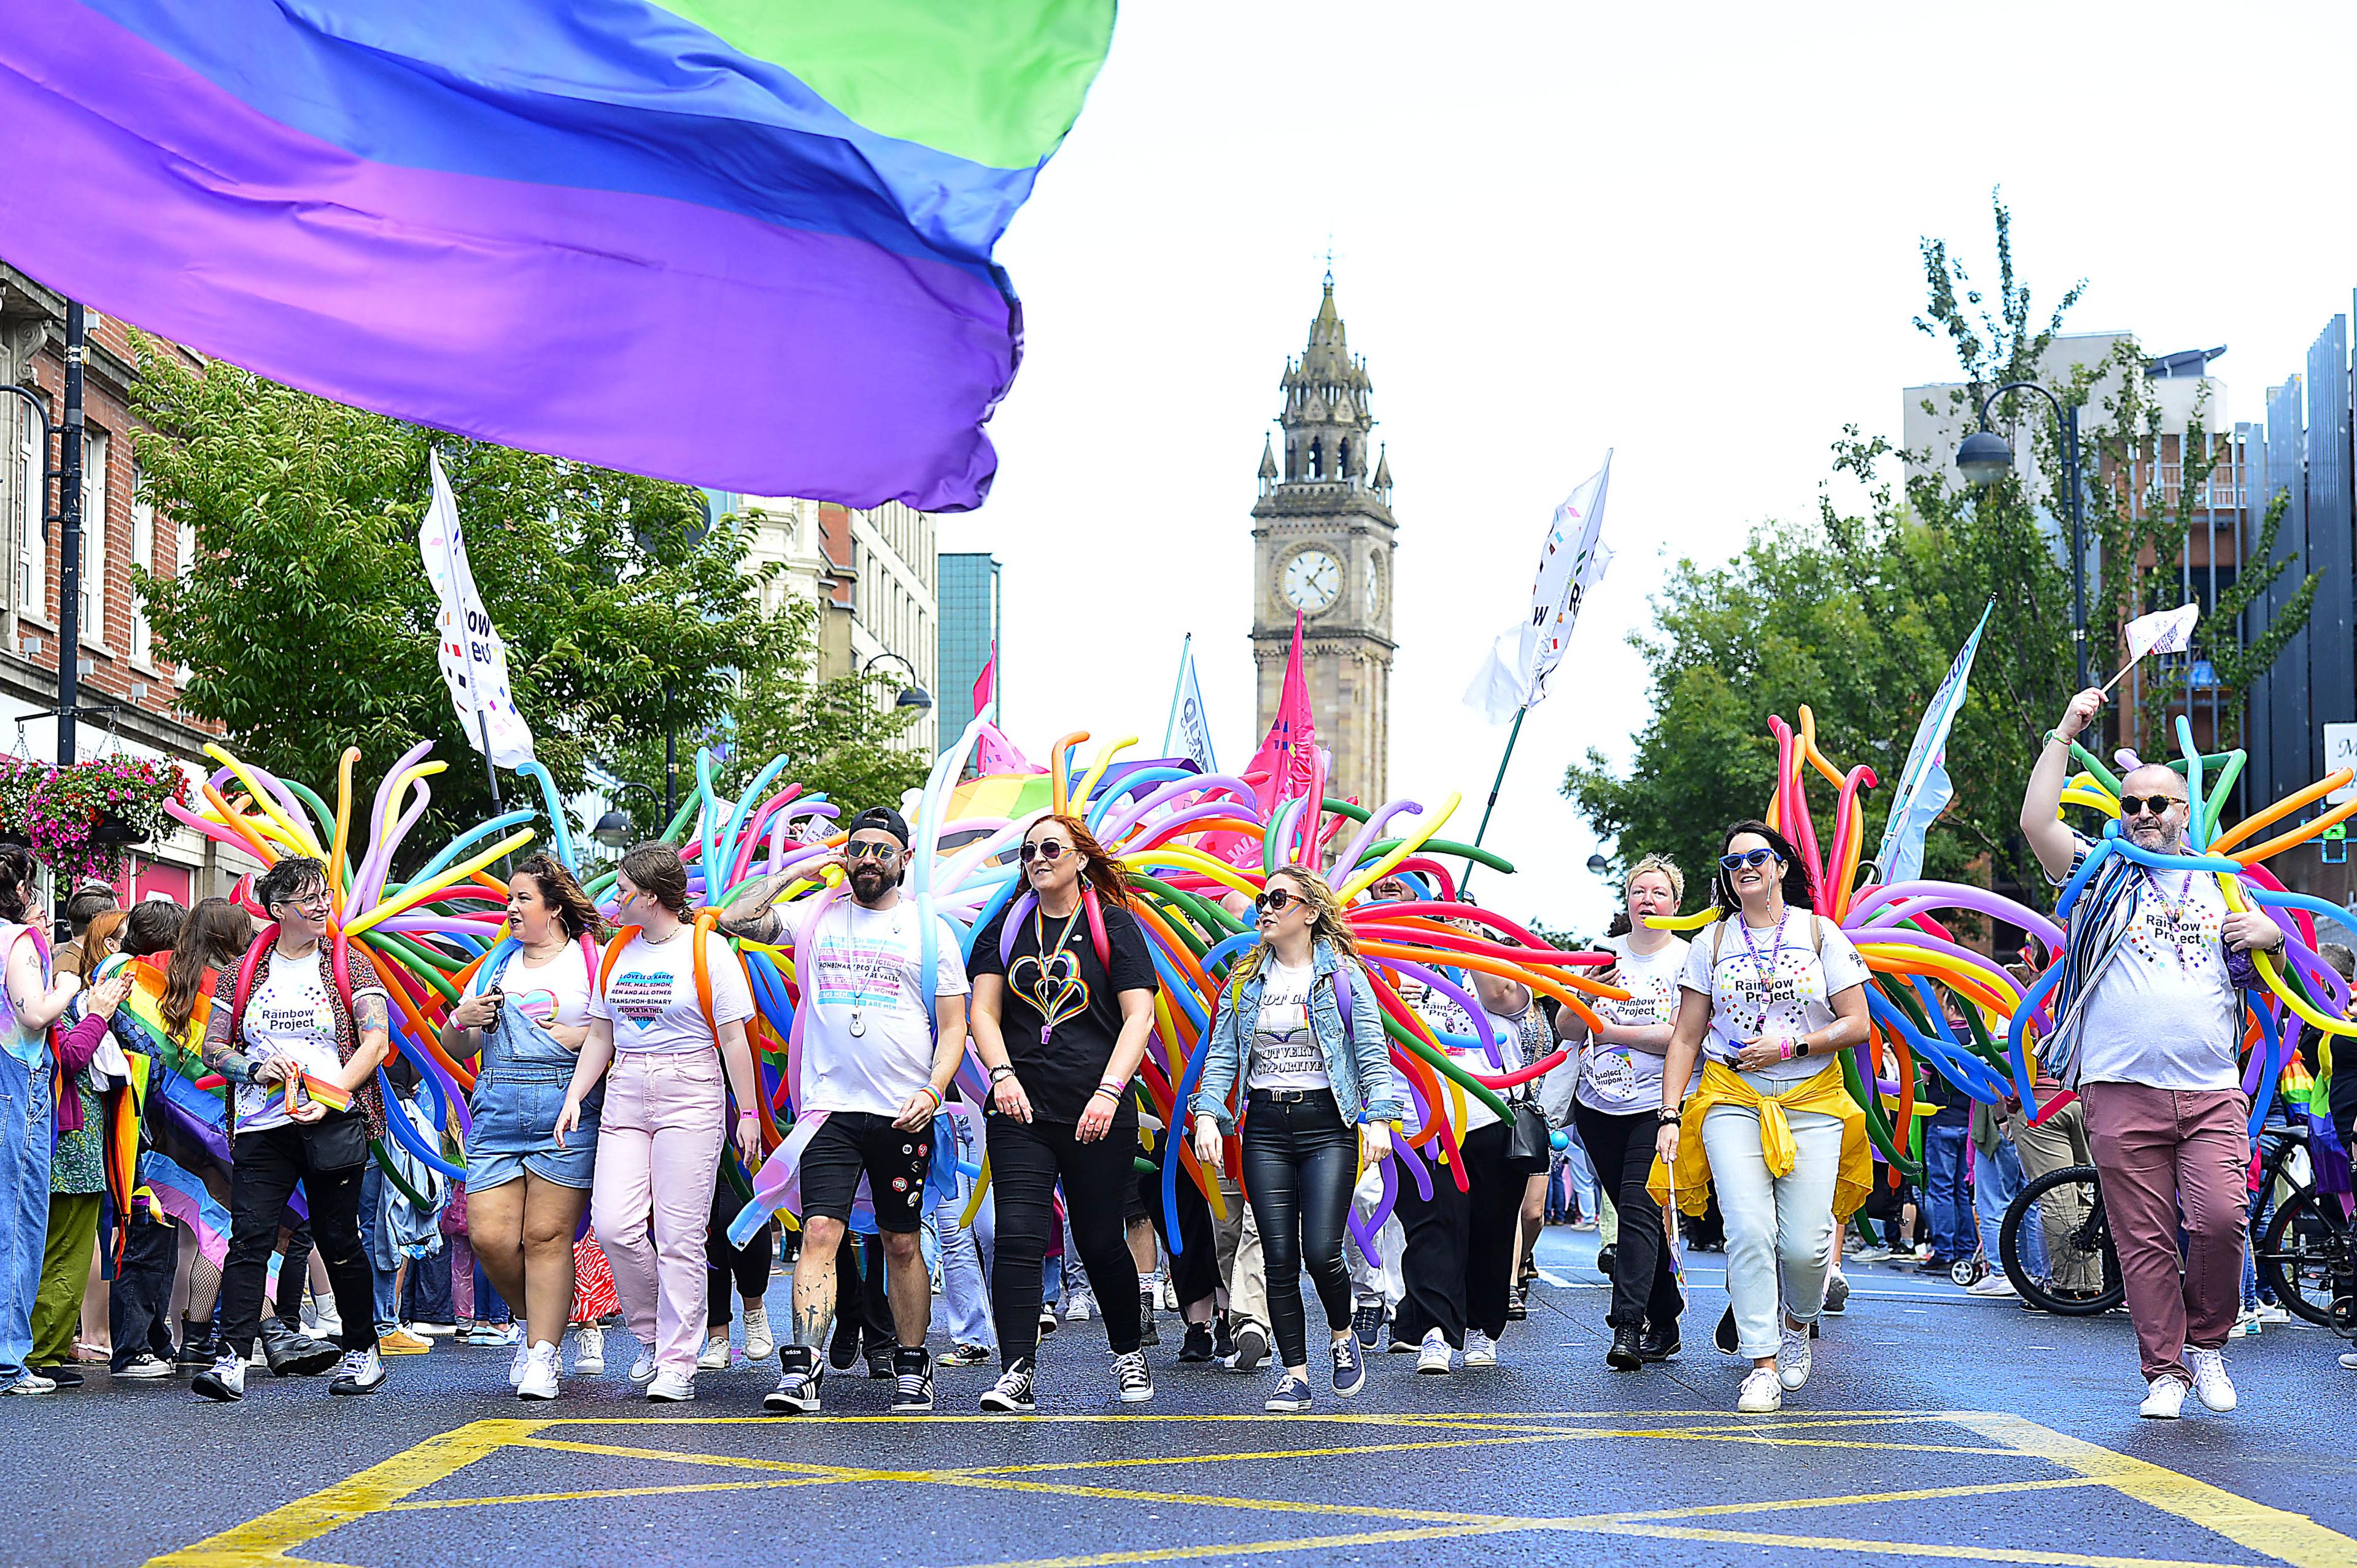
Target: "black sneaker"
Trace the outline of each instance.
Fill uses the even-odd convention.
[[[1179,1363],[1207,1363],[1214,1359],[1214,1341],[1211,1324],[1199,1322],[1186,1324],[1181,1347],[1176,1359]]]
[[[934,1407],[931,1360],[925,1348],[898,1348],[891,1356],[896,1383],[890,1408],[897,1413],[931,1412]]]
[[[1526,1301],[1523,1291],[1519,1288],[1511,1293],[1506,1316],[1507,1321],[1525,1321],[1528,1316]]]
[[[1714,1345],[1720,1354],[1735,1357],[1738,1353],[1739,1338],[1731,1305],[1724,1311],[1714,1330]]]
[[[889,1380],[895,1378],[895,1350],[891,1348],[879,1348],[867,1351],[866,1359],[869,1379],[873,1380]]]
[[[1212,1328],[1212,1359],[1224,1362],[1233,1353],[1235,1348],[1232,1335],[1232,1326],[1229,1315],[1222,1311],[1215,1314]]]
[[[979,1407],[985,1412],[1027,1414],[1036,1412],[1033,1392],[1035,1362],[1029,1358],[1021,1358],[1007,1366],[994,1386],[979,1396]]]
[[[86,1380],[80,1371],[66,1363],[44,1366],[28,1365],[27,1370],[49,1380],[59,1390],[82,1387]]]
[[[1156,1319],[1157,1305],[1155,1288],[1148,1283],[1140,1287],[1139,1303],[1141,1344],[1145,1346],[1157,1346],[1162,1342]]]
[[[1043,1303],[1039,1321],[1038,1329],[1039,1336],[1043,1337],[1056,1331],[1060,1325],[1060,1317],[1053,1305]]]
[[[1645,1362],[1666,1362],[1677,1359],[1682,1352],[1682,1344],[1676,1323],[1673,1322],[1667,1326],[1649,1324],[1639,1344],[1639,1353]]]
[[[763,1410],[771,1413],[817,1413],[821,1408],[821,1385],[823,1370],[818,1366],[813,1347],[790,1346],[780,1348],[782,1375],[778,1386],[763,1398]]]
[[[1362,1348],[1372,1350],[1376,1345],[1381,1333],[1384,1314],[1383,1303],[1377,1302],[1357,1304],[1352,1315],[1351,1326],[1353,1334]]]
[[[830,1344],[827,1359],[829,1364],[834,1370],[846,1371],[858,1362],[860,1355],[858,1331],[855,1328],[846,1328],[839,1326]]]
[[[1154,1391],[1145,1357],[1141,1350],[1115,1355],[1113,1365],[1119,1402],[1125,1403],[1143,1402],[1151,1400]]]
[[[1609,1279],[1614,1277],[1617,1262],[1617,1243],[1600,1248],[1597,1256],[1596,1270]]]
[[[1634,1371],[1643,1365],[1641,1345],[1641,1334],[1637,1326],[1625,1323],[1616,1327],[1606,1359],[1608,1366],[1618,1371]]]

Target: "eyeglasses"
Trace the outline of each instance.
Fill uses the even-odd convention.
[[[1254,898],[1254,909],[1263,914],[1274,914],[1281,912],[1296,900],[1296,896],[1286,889],[1270,889]]]
[[[2181,803],[2179,798],[2156,794],[2148,797],[2123,796],[2120,800],[2123,817],[2141,814],[2162,816],[2173,806]]]
[[[900,846],[884,841],[852,841],[845,843],[845,854],[847,860],[873,859],[880,862],[890,858],[900,851]]]
[[[1723,854],[1719,861],[1721,867],[1730,873],[1748,868],[1756,868],[1776,858],[1774,850],[1761,847],[1753,851]]]
[[[282,906],[291,906],[298,910],[324,912],[331,907],[331,896],[327,889],[322,888],[313,893],[288,897],[279,901]]]
[[[1023,863],[1028,864],[1036,858],[1051,863],[1061,857],[1067,846],[1060,841],[1042,841],[1038,843],[1025,843],[1020,846],[1019,858]]]

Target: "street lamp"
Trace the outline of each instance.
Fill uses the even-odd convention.
[[[2050,391],[2034,381],[2022,381],[1997,387],[1980,405],[1980,429],[1965,438],[1957,450],[1957,466],[1968,481],[1982,488],[1996,483],[2013,471],[2014,455],[2007,442],[1989,426],[1989,411],[1998,398],[2018,391],[2034,392],[2045,398],[2054,411],[2062,441],[2062,486],[2069,503],[2072,558],[2073,606],[2072,635],[2078,691],[2089,687],[2086,642],[2085,557],[2076,408],[2065,409]]]
[[[1610,868],[1609,862],[1599,853],[1591,854],[1586,863],[1587,869],[1593,875],[1600,878],[1608,875]]]
[[[895,707],[931,710],[934,705],[934,699],[918,682],[918,674],[912,663],[903,656],[888,650],[870,657],[861,667],[862,675],[873,670],[877,663],[888,660],[898,662],[908,671],[910,683],[899,692],[895,700]]]
[[[633,832],[633,822],[628,812],[618,806],[602,814],[593,829],[592,837],[607,848],[619,850],[629,843]],[[625,780],[615,789],[614,795],[618,800],[632,790],[638,790],[654,798],[655,792],[650,786]]]

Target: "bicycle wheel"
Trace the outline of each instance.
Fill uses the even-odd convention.
[[[2043,1311],[2064,1316],[2093,1316],[2113,1309],[2125,1299],[2125,1283],[2110,1235],[2094,1166],[2060,1168],[2030,1180],[2007,1209],[2000,1232],[1999,1255],[2007,1276],[2021,1297]],[[2042,1281],[2030,1273],[2021,1253],[2022,1230],[2034,1205],[2039,1205],[2050,1276]]]
[[[2280,1203],[2258,1249],[2255,1262],[2282,1305],[2303,1320],[2332,1327],[2334,1297],[2347,1293],[2347,1281],[2335,1278],[2347,1271],[2351,1232],[2325,1211],[2313,1192],[2302,1188]]]

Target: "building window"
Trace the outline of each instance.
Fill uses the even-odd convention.
[[[80,587],[80,636],[84,642],[104,643],[103,617],[109,444],[105,433],[91,428],[85,441],[82,510],[82,553]]]
[[[132,483],[132,565],[152,573],[155,566],[155,511],[140,470],[135,466]],[[144,665],[152,662],[152,628],[148,617],[145,595],[134,586],[130,654],[135,662]]]
[[[20,613],[46,619],[46,543],[43,532],[48,489],[45,478],[46,455],[42,450],[39,424],[27,413],[22,420],[23,436],[18,454],[19,474],[17,491],[20,501],[17,603]]]

